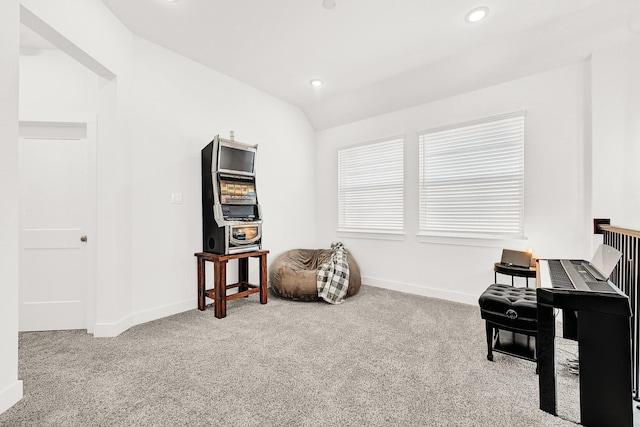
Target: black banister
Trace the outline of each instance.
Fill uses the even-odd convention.
[[[631,347],[633,384],[633,399],[640,402],[639,390],[640,378],[640,333],[639,316],[636,315],[639,301],[638,285],[640,250],[640,231],[633,230],[607,225],[599,225],[599,227],[604,233],[604,243],[622,252],[622,258],[610,276],[611,281],[623,292],[629,297],[632,312],[631,325],[631,336],[632,340]]]

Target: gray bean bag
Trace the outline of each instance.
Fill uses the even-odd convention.
[[[270,267],[269,276],[272,291],[275,295],[292,300],[307,301],[319,301],[316,278],[317,267],[328,261],[332,254],[332,249],[295,249],[280,254],[273,262]],[[361,278],[359,266],[349,252],[347,252],[347,260],[349,267],[349,284],[346,297],[350,297],[358,292],[361,286]]]

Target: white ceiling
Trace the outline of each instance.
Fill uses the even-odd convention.
[[[639,16],[638,0],[336,0],[336,7],[330,11],[322,7],[322,0],[180,0],[173,2],[162,0],[101,0],[133,33],[297,106],[305,112],[315,129],[323,129],[425,102],[551,68],[584,58],[596,47],[638,35],[631,31],[630,18]],[[485,20],[472,24],[465,22],[464,15],[476,6],[487,6],[491,11]],[[316,77],[326,83],[320,88],[312,88],[308,82]]]

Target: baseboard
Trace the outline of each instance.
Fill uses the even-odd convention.
[[[142,311],[133,314],[133,324],[136,325],[159,319],[177,314],[197,308],[197,299],[191,299],[171,304]]]
[[[128,329],[133,326],[133,317],[134,316],[130,315],[125,317],[119,321],[111,323],[96,323],[93,328],[93,333],[94,337],[106,338],[110,337],[114,337],[119,335]]]
[[[412,294],[435,298],[462,303],[470,305],[477,305],[478,296],[469,294],[438,289],[431,288],[420,285],[411,284],[378,279],[362,276],[362,282],[363,284],[402,292]]]
[[[112,323],[97,323],[94,325],[93,332],[94,337],[114,337],[119,335],[133,326],[166,317],[196,308],[197,304],[195,299],[190,299],[184,301],[154,308],[137,312],[125,317],[119,321]]]
[[[23,397],[23,381],[18,380],[0,392],[0,414],[4,412],[21,400]]]

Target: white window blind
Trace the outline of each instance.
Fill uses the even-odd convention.
[[[342,231],[378,232],[399,232],[403,231],[404,174],[403,169],[403,139],[395,139],[382,142],[371,143],[366,145],[338,150],[338,228]]]
[[[432,130],[419,135],[419,195],[419,220],[420,232],[429,235],[500,238],[518,238],[524,235],[524,111],[450,127]]]

